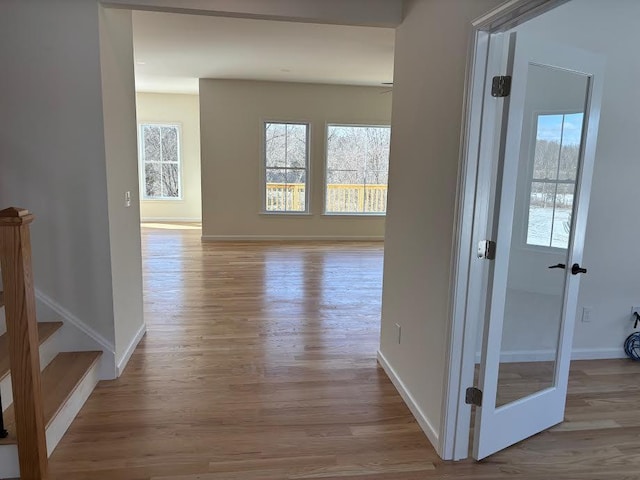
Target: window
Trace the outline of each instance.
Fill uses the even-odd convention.
[[[583,119],[583,113],[562,113],[560,114],[538,114],[536,121],[536,133],[528,212],[526,244],[530,245],[568,249],[574,195],[578,170]]]
[[[300,123],[265,122],[264,126],[265,156],[265,198],[264,211],[269,212],[308,212],[308,191],[307,187],[308,169],[308,137],[309,125]]]
[[[390,127],[382,126],[363,126],[329,125],[327,132],[327,152],[325,212],[332,214],[382,214],[386,213],[390,133]]]
[[[142,180],[142,199],[182,199],[179,136],[179,125],[144,124],[140,126],[141,158],[142,167],[144,174]]]

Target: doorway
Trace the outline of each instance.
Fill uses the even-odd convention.
[[[506,412],[508,406],[534,404],[559,385],[560,363],[565,361],[567,373],[570,360],[623,358],[621,344],[633,325],[628,321],[634,298],[607,284],[605,272],[624,271],[625,267],[605,264],[601,257],[623,256],[609,253],[603,237],[619,245],[631,257],[634,250],[623,246],[620,235],[627,231],[611,201],[612,197],[632,199],[618,194],[609,168],[604,167],[609,151],[614,158],[623,152],[628,139],[624,139],[614,116],[624,117],[625,107],[609,97],[612,64],[622,67],[624,61],[615,54],[616,40],[593,34],[577,34],[576,18],[604,19],[606,26],[599,31],[610,33],[626,23],[623,17],[631,15],[635,5],[627,1],[615,13],[593,3],[577,0],[570,2],[547,2],[522,16],[497,12],[489,23],[502,27],[482,29],[478,27],[475,53],[488,60],[486,64],[474,63],[471,92],[489,92],[486,77],[513,74],[512,96],[503,99],[485,96],[470,98],[467,139],[473,153],[465,168],[467,184],[472,183],[476,210],[461,227],[464,251],[458,260],[458,287],[464,286],[464,294],[458,293],[453,332],[460,317],[468,319],[451,347],[460,354],[461,370],[450,378],[450,392],[449,405],[455,403],[456,415],[448,415],[448,420],[459,428],[449,439],[452,458],[465,458],[468,454],[471,409],[465,402],[466,388],[473,385],[482,390],[482,409]],[[505,70],[509,61],[517,65],[518,41],[537,35],[534,46],[548,45],[542,54],[556,55],[567,47],[574,50],[573,60],[584,53],[601,64],[590,69],[552,65],[539,59],[529,62],[527,85],[532,86],[537,72],[540,81],[547,65],[561,72],[553,81],[553,88],[541,88],[548,100],[572,74],[587,74],[592,86],[571,87],[572,93],[590,91],[583,114],[571,104],[541,105],[529,112],[520,111],[517,143],[510,146],[508,136],[514,120],[514,91],[522,87],[523,75]],[[595,165],[589,223],[580,235],[578,226],[580,205],[580,177],[588,174],[583,163],[575,175],[562,171],[573,148],[586,159],[591,148]],[[516,415],[500,429],[512,433],[551,414],[551,406],[537,413]],[[555,144],[558,161],[555,172],[541,170],[544,148]],[[497,240],[496,260],[477,259],[480,240]],[[512,397],[500,395],[506,376],[518,380]],[[549,420],[549,426],[564,420],[565,380],[555,420]],[[481,126],[498,125],[492,138],[474,138]],[[475,384],[473,378],[477,359],[485,364],[485,374]],[[485,330],[483,356],[480,352],[479,332],[486,317],[489,327]],[[604,115],[598,129],[597,119],[586,119],[596,108]],[[511,206],[501,205],[505,188],[511,190]],[[594,91],[603,88],[602,107],[597,106]],[[492,50],[498,36],[506,46],[498,53]],[[602,232],[607,220],[617,225],[617,231]],[[496,289],[496,271],[502,269],[503,283]],[[582,143],[571,140],[581,125]],[[607,64],[607,81],[598,86],[603,76],[605,59]],[[601,144],[608,134],[617,139],[611,144]],[[625,167],[619,162],[616,175],[624,176]],[[503,320],[496,327],[490,319],[496,315]],[[509,171],[509,155],[518,157]],[[493,163],[483,170],[482,164],[489,158]],[[575,280],[582,276],[582,286],[578,288]],[[503,165],[496,162],[498,158],[508,158]],[[621,78],[612,80],[621,89]],[[559,134],[555,138],[549,135],[553,129]],[[570,102],[570,95],[563,95],[563,101]]]
[[[141,221],[201,222],[203,241],[250,240],[380,240],[384,239],[392,94],[394,29],[200,14],[196,12],[132,11],[140,150]]]
[[[508,38],[507,69],[512,75],[492,78],[491,102],[504,98],[500,125],[500,153],[496,158],[495,196],[489,204],[490,226],[477,228],[489,237],[487,251],[479,252],[476,265],[487,270],[485,320],[479,378],[475,392],[483,391],[483,397],[470,400],[477,408],[473,456],[479,459],[561,422],[564,414],[573,326],[581,276],[588,271],[581,266],[595,147],[599,117],[603,67],[599,58],[556,43],[547,43],[540,36],[511,32]],[[495,88],[497,82],[509,83],[511,78],[516,79],[511,88]],[[489,261],[487,268],[477,264]],[[513,363],[521,366],[514,372]]]

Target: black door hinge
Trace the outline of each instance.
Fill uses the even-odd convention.
[[[479,242],[478,247],[477,253],[477,257],[481,259],[494,260],[496,257],[496,249],[497,247],[496,242],[489,240],[484,240]]]
[[[470,387],[466,389],[465,399],[465,403],[471,405],[478,406],[478,407],[482,406],[482,395],[483,395],[481,390],[475,387]]]
[[[494,76],[492,80],[492,84],[491,95],[497,98],[510,96],[511,84],[512,76]]]

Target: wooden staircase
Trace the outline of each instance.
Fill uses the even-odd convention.
[[[66,430],[71,422],[65,422],[65,416],[73,420],[89,395],[81,394],[89,389],[90,394],[97,382],[97,375],[92,375],[102,352],[61,352],[54,359],[43,371],[41,377],[43,396],[44,420],[46,427],[48,455],[50,455]],[[14,409],[12,405],[4,410],[5,427],[9,433],[8,437],[0,440],[0,446],[17,445]]]
[[[25,480],[44,480],[48,478],[48,459],[98,382],[101,351],[67,352],[58,351],[58,342],[53,341],[63,327],[63,322],[37,323],[35,319],[35,299],[31,277],[31,261],[28,225],[33,217],[23,210],[17,209],[0,210],[0,260],[4,290],[0,295],[0,332],[6,331],[0,338],[0,392],[5,428],[9,434],[6,438],[0,438],[0,479],[18,478]]]
[[[8,334],[4,333],[0,338],[0,396],[2,399],[4,410],[12,403],[13,399],[11,389],[10,365],[9,356],[9,343]],[[40,357],[41,366],[46,366],[53,357],[55,352],[50,352],[48,348],[51,342],[46,342],[63,326],[62,322],[51,322],[47,323],[37,323],[39,344],[41,346]],[[4,327],[4,320],[0,317],[0,326]],[[0,301],[0,311],[1,313],[4,305]]]

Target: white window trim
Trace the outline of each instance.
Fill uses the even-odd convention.
[[[260,134],[261,155],[260,170],[260,184],[261,200],[260,215],[277,216],[307,216],[311,215],[310,210],[311,188],[311,174],[310,169],[311,159],[311,143],[312,127],[310,121],[298,120],[285,120],[263,119],[260,124],[261,131]],[[266,160],[266,124],[302,125],[306,126],[306,148],[305,177],[305,210],[301,211],[295,211],[267,210],[266,205],[266,173],[267,169]]]
[[[531,123],[537,127],[531,131],[531,139],[529,143],[528,166],[526,181],[526,196],[522,206],[524,210],[523,223],[521,230],[521,248],[527,250],[543,253],[556,254],[565,252],[566,249],[558,247],[529,244],[527,241],[528,234],[531,194],[532,185],[534,181],[533,176],[533,172],[535,165],[530,160],[535,153],[537,134],[538,117],[548,115],[570,115],[580,113],[584,113],[578,110],[568,110],[537,110],[532,113],[533,118]],[[580,174],[578,170],[576,177]],[[576,181],[572,182],[575,186]]]
[[[184,202],[183,181],[182,131],[182,124],[179,122],[157,122],[149,121],[147,122],[139,122],[138,127],[138,152],[139,178],[140,200],[144,202]],[[146,197],[145,172],[144,149],[144,139],[142,130],[144,126],[169,127],[176,128],[178,132],[177,142],[178,144],[178,167],[179,177],[178,179],[179,197]]]
[[[328,187],[328,153],[329,149],[328,140],[328,131],[330,127],[358,127],[391,128],[391,124],[367,123],[348,123],[330,122],[325,124],[324,166],[323,167],[324,171],[323,186],[323,198],[322,215],[332,217],[386,217],[386,205],[385,208],[385,212],[331,212],[326,209],[327,203]],[[388,181],[387,183],[387,193],[388,191]]]

